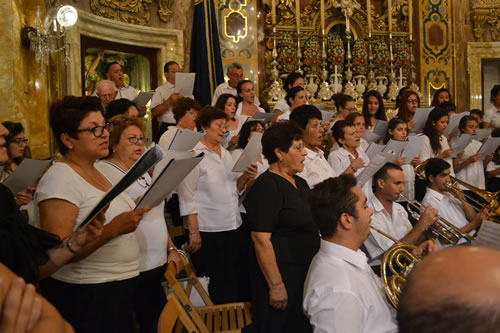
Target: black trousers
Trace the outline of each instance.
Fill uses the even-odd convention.
[[[190,256],[198,276],[207,276],[210,278],[209,291],[210,297],[215,304],[218,304],[242,301],[241,295],[250,288],[247,284],[245,287],[242,276],[246,273],[242,268],[247,266],[248,248],[243,228],[241,226],[235,230],[219,232],[200,232],[202,241],[201,249],[196,253]]]
[[[40,282],[41,291],[43,296],[54,305],[66,321],[79,333],[135,333],[135,329],[133,317],[133,299],[138,280],[136,277],[131,279],[95,284],[76,284],[68,283],[49,278]]]
[[[161,285],[162,278],[167,266],[163,265],[148,271],[141,272],[138,278],[138,283],[135,295],[134,296],[134,310],[141,333],[156,333],[158,329],[157,326],[159,317],[166,303],[166,298],[165,293]]]

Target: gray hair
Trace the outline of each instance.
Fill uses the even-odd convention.
[[[102,80],[97,84],[96,91],[99,91],[100,88],[106,86],[110,86],[112,87],[114,91],[118,91],[118,90],[115,83],[113,81],[109,80]]]
[[[227,73],[225,74],[229,73],[232,73],[232,69],[243,69],[242,65],[238,63],[234,62],[230,64],[227,68]]]

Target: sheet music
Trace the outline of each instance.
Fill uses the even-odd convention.
[[[372,142],[371,144],[370,142],[365,152],[370,159],[371,159],[376,155],[381,152],[385,147],[385,145],[383,145]]]
[[[365,131],[364,135],[363,136],[364,139],[369,142],[376,142],[380,140],[381,138],[381,136],[373,132],[369,131]]]
[[[476,134],[475,139],[479,141],[482,141],[487,138],[491,135],[492,129],[490,128],[486,129],[478,129],[477,133]]]
[[[485,159],[487,155],[495,151],[500,144],[500,137],[498,137],[494,138],[490,137],[483,143],[478,152],[482,153],[481,154],[481,158],[479,159],[483,160]]]
[[[141,108],[145,106],[149,102],[152,97],[154,93],[154,90],[146,92],[140,92],[136,98],[132,101],[136,104],[137,108]]]
[[[17,168],[8,176],[8,178],[2,183],[9,188],[14,195],[20,192],[24,192],[38,180],[41,176],[44,171],[51,162],[50,160],[36,160],[28,158],[24,158]]]
[[[206,133],[200,133],[192,130],[186,129],[177,128],[177,130],[167,150],[183,151],[192,150],[205,134]]]
[[[450,135],[455,136],[459,134],[459,123],[461,119],[465,116],[471,114],[468,112],[463,112],[461,113],[455,114],[451,114],[449,118],[449,124],[444,134],[446,136]]]
[[[474,137],[474,136],[467,134],[461,134],[460,136],[453,146],[454,147],[456,148],[454,152],[451,157],[454,158],[456,158],[458,154],[458,153],[463,152],[468,145],[472,140]]]
[[[490,248],[500,250],[500,224],[486,220],[483,220],[475,241],[471,245]]]
[[[204,154],[200,153],[198,156],[181,159],[169,159],[169,162],[158,172],[158,176],[148,189],[135,208],[135,210],[141,208],[151,208],[155,207],[163,201],[177,186],[193,169],[197,165],[200,163],[203,158]],[[155,170],[158,168],[158,165]]]
[[[413,135],[408,137],[408,141],[401,155],[403,157],[405,157],[405,164],[409,164],[415,157],[419,156],[421,147],[423,145],[424,137],[421,135]]]
[[[121,193],[125,190],[134,182],[152,168],[156,163],[162,159],[163,155],[162,149],[158,145],[153,145],[138,159],[125,175],[121,178],[119,182],[112,187],[109,191],[105,193],[102,199],[98,202],[87,216],[78,227],[77,231],[84,229],[91,221]]]
[[[251,163],[257,162],[258,158],[262,153],[262,146],[261,141],[262,137],[262,133],[254,133],[243,151],[241,155],[235,164],[232,169],[233,172],[244,172]]]
[[[331,120],[334,114],[334,112],[332,111],[320,111],[322,116],[322,125],[324,125]]]
[[[271,113],[263,112],[258,112],[253,116],[248,119],[247,117],[248,121],[252,121],[255,120],[263,122],[266,124],[270,122],[273,118],[275,116],[276,112],[269,112]]]
[[[379,169],[388,162],[394,161],[394,156],[393,154],[381,152],[381,153],[377,154],[364,169],[357,177],[357,186],[361,187],[370,180]]]
[[[393,154],[399,157],[408,143],[408,141],[398,141],[390,139],[383,150],[383,152],[388,152]]]
[[[381,138],[385,138],[388,126],[388,122],[383,120],[377,120],[375,125],[373,129],[373,133],[378,134]]]
[[[178,91],[182,97],[188,97],[193,96],[194,83],[195,81],[196,73],[185,73],[177,72],[176,74],[175,85],[175,91]]]
[[[414,127],[412,128],[411,132],[413,133],[417,133],[421,131],[424,127],[430,112],[435,108],[433,107],[428,107],[426,108],[417,108],[413,118],[414,119],[416,123]]]

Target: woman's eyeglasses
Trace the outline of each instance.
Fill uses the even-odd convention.
[[[130,137],[126,139],[132,144],[133,144],[137,145],[140,142],[142,142],[142,144],[146,144],[148,141],[148,139],[144,137]]]
[[[27,145],[28,141],[28,139],[26,138],[22,139],[20,138],[16,138],[18,139],[13,139],[8,142],[13,143],[14,143],[18,145]]]
[[[74,132],[78,133],[85,132],[91,132],[95,137],[99,137],[103,136],[105,128],[106,130],[110,124],[108,123],[105,124],[107,125],[100,126],[96,126],[92,128],[80,129],[78,129]]]

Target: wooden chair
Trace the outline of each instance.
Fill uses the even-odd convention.
[[[167,303],[161,313],[158,323],[158,333],[166,333],[173,332],[177,322],[177,332],[184,327],[185,330],[190,333],[198,333],[200,332],[196,327],[187,313],[174,295],[171,293],[167,295]]]
[[[187,311],[187,312],[197,327],[204,333],[215,332],[226,332],[230,330],[237,331],[251,323],[250,303],[233,303],[214,305],[193,271],[190,264],[185,263],[184,268],[187,275],[188,282],[185,290],[175,278],[176,271],[175,264],[169,263],[166,271],[165,276],[177,298],[184,307],[188,309],[193,309],[193,311]],[[193,285],[207,306],[201,307],[194,307],[189,299]]]

